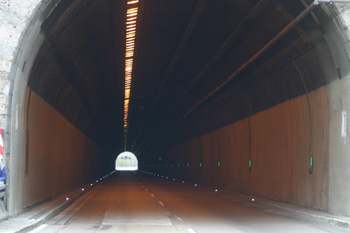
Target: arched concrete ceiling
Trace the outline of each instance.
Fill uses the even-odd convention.
[[[305,9],[313,1],[265,0],[144,0],[139,3],[140,10],[137,28],[134,71],[133,75],[127,150],[139,155],[147,156],[147,148],[164,147],[228,124],[329,83],[348,71],[343,65],[336,66],[324,38],[325,32],[334,30],[326,28],[329,16],[320,8],[315,9],[314,18],[310,15],[244,70],[235,75],[235,71],[259,51]],[[74,1],[62,1],[44,22],[41,29],[46,38],[38,54],[28,82],[29,86],[83,132],[104,148],[111,150],[116,154],[123,150],[123,124],[124,70],[126,6],[126,0],[76,0]],[[208,97],[211,92],[233,74],[234,78],[218,91]],[[340,40],[336,35],[332,40]]]

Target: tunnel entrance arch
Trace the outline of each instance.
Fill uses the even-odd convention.
[[[40,46],[44,40],[44,35],[40,33],[42,23],[55,8],[58,2],[38,0],[23,0],[18,4],[14,4],[0,3],[0,10],[4,20],[1,26],[2,30],[0,41],[0,47],[6,48],[5,52],[0,54],[0,69],[1,83],[0,103],[1,107],[0,128],[3,128],[5,133],[4,138],[7,147],[4,152],[4,156],[10,169],[9,182],[9,212],[14,213],[20,211],[26,204],[30,204],[40,200],[34,199],[29,199],[28,197],[36,197],[34,194],[28,195],[29,187],[35,186],[32,179],[25,178],[25,165],[27,160],[25,160],[27,133],[25,130],[26,122],[25,117],[27,112],[25,98],[28,91],[27,87],[29,74],[34,63],[35,55],[38,53]],[[346,164],[342,159],[344,153],[350,149],[343,142],[343,138],[338,139],[340,136],[339,129],[333,126],[340,123],[331,121],[330,125],[339,131],[332,130],[330,154],[340,155],[342,156],[334,156],[330,159],[337,159],[331,164]],[[340,119],[340,110],[345,111],[346,109],[342,105],[346,90],[342,91],[341,87],[347,87],[344,83],[347,79],[343,76],[339,87],[332,83],[332,89],[329,90],[331,94],[336,93],[332,98],[336,104],[334,108],[339,112],[333,111],[331,119]],[[344,10],[337,20],[341,20],[342,15],[346,15],[349,9],[342,7]],[[330,174],[335,174],[332,170],[338,169],[335,166],[330,168]],[[338,199],[335,192],[334,202]],[[339,182],[338,186],[343,187],[342,182]],[[339,204],[340,208],[347,205]],[[334,206],[333,211],[339,212]],[[337,190],[332,185],[331,190]],[[346,201],[346,195],[344,195],[344,200]],[[39,166],[45,169],[46,166]],[[42,196],[37,195],[38,199]],[[346,30],[344,34],[349,33]],[[326,130],[324,134],[328,134]]]
[[[133,153],[129,152],[125,151],[127,152],[123,152],[120,154],[118,156],[115,163],[115,169],[118,171],[133,171],[138,170],[138,162],[137,158]]]

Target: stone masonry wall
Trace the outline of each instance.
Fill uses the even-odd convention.
[[[0,128],[4,128],[4,159],[7,164],[10,152],[10,129],[11,107],[12,94],[15,74],[18,69],[22,69],[19,63],[19,59],[21,55],[21,49],[25,44],[26,31],[29,32],[34,20],[39,19],[34,15],[39,15],[41,11],[39,7],[42,0],[0,0],[0,77]]]

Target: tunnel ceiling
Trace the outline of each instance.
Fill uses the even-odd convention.
[[[147,149],[155,145],[165,147],[230,123],[321,86],[327,82],[316,59],[315,42],[320,36],[319,29],[315,21],[309,15],[300,25],[289,32],[245,69],[235,75],[235,71],[250,59],[292,21],[312,1],[304,1],[244,0],[141,0],[139,4],[139,15],[137,27],[134,72],[133,74],[127,149],[138,155],[147,153]],[[76,0],[74,1],[61,1],[42,25],[42,32],[45,38],[32,69],[28,84],[32,89],[89,137],[104,148],[112,151],[117,154],[123,150],[123,137],[124,60],[125,46],[126,0]],[[233,79],[217,91],[214,90],[233,74]]]

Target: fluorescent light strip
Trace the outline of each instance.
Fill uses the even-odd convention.
[[[131,85],[133,69],[133,60],[135,45],[136,27],[138,11],[138,7],[133,7],[128,9],[127,8],[126,17],[127,15],[126,24],[126,38],[125,61],[125,84],[124,107],[124,131],[123,129],[124,135],[124,146],[126,150],[126,143],[128,124],[128,116],[130,100],[131,90]],[[128,0],[127,5],[137,4],[140,0]]]
[[[130,1],[126,4],[135,4],[139,2],[138,0],[133,0],[135,1]]]

